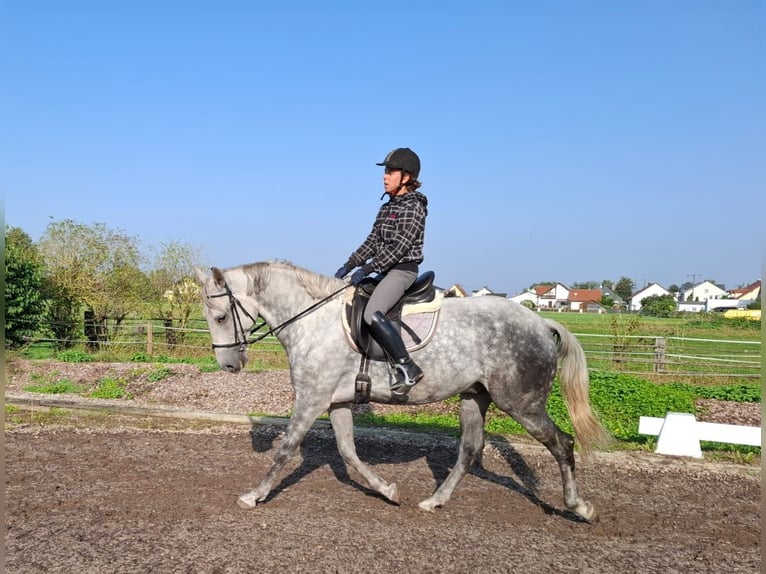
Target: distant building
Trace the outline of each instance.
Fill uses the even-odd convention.
[[[525,302],[531,302],[536,308],[538,305],[538,297],[534,290],[530,289],[508,298],[511,300],[522,305]]]
[[[642,306],[642,301],[648,297],[653,296],[663,296],[672,294],[669,291],[657,283],[652,283],[637,291],[631,296],[629,304],[629,311],[640,311]]]
[[[682,292],[683,301],[690,302],[704,302],[710,299],[720,299],[727,296],[727,291],[721,287],[709,281],[706,281],[692,286]]]
[[[467,291],[459,284],[455,284],[450,287],[444,291],[444,297],[467,297],[468,295]]]
[[[600,289],[571,289],[568,298],[569,310],[576,312],[592,312],[603,313],[604,309],[601,304],[602,293]]]
[[[534,290],[538,297],[537,307],[541,309],[562,309],[568,306],[569,290],[566,286],[560,283],[553,285],[535,286]]]
[[[492,291],[492,290],[485,286],[478,290],[472,291],[472,296],[485,296],[489,295],[494,296],[507,297],[507,293],[497,293]]]
[[[761,298],[761,279],[755,282],[742,288],[733,289],[729,291],[729,295],[733,298],[742,301],[755,301]]]

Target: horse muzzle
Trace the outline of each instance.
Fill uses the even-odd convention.
[[[232,348],[230,349],[216,349],[215,353],[218,364],[221,369],[230,373],[238,373],[244,368],[247,362],[246,350],[241,348]]]

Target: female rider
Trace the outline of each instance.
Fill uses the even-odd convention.
[[[427,197],[417,190],[422,184],[417,180],[420,170],[420,159],[410,148],[397,148],[390,152],[383,161],[377,165],[385,167],[383,182],[388,201],[380,207],[371,231],[365,240],[350,256],[347,261],[335,274],[335,278],[342,278],[355,269],[350,282],[356,286],[368,275],[374,272],[382,277],[369,299],[363,318],[374,338],[384,350],[396,368],[392,389],[405,392],[423,377],[423,372],[408,354],[399,332],[386,317],[386,313],[393,307],[417,278],[419,266],[423,259],[424,230],[427,213]]]

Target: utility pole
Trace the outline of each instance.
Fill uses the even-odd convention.
[[[687,277],[691,277],[692,279],[691,281],[692,285],[690,297],[690,299],[693,303],[694,299],[694,290],[696,277],[700,275],[698,274],[687,274]]]

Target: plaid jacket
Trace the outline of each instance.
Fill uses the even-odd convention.
[[[420,264],[423,260],[423,251],[425,224],[427,213],[427,197],[418,191],[413,191],[390,199],[380,207],[371,231],[360,247],[352,253],[346,265],[350,268],[364,266],[366,273],[374,272],[379,273],[386,272],[396,264],[405,263]]]

